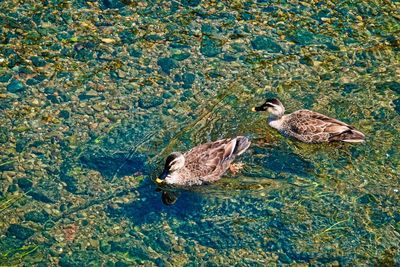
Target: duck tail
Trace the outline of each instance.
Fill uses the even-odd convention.
[[[238,156],[245,152],[249,147],[251,143],[247,137],[242,136],[238,136],[237,138],[236,136],[236,145],[233,152],[234,155]]]
[[[365,135],[361,132],[354,129],[350,129],[348,130],[343,132],[339,134],[333,136],[329,138],[329,140],[330,142],[335,141],[340,141],[352,143],[358,143],[365,142]]]

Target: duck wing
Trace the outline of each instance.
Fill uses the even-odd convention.
[[[250,143],[246,137],[241,136],[231,139],[222,139],[217,141],[204,144],[198,146],[185,153],[186,165],[185,163],[186,168],[190,170],[192,174],[202,180],[211,182],[219,179],[220,177],[226,170],[229,165],[236,156],[241,154],[249,147]]]
[[[287,123],[290,128],[290,130],[298,134],[305,135],[312,135],[325,132],[341,132],[350,129],[355,128],[345,123],[340,121],[329,117],[319,113],[307,110],[300,110],[291,114],[287,122]]]

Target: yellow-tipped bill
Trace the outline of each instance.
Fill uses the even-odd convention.
[[[155,181],[157,184],[162,184],[163,183],[163,179],[162,181],[161,179],[157,177]]]
[[[256,112],[256,108],[254,107],[252,107],[251,110],[252,112]]]

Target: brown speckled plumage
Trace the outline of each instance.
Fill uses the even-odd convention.
[[[249,148],[250,142],[246,137],[239,136],[232,139],[224,139],[204,144],[197,146],[182,154],[176,154],[171,164],[167,162],[163,173],[166,173],[165,182],[169,184],[184,186],[200,185],[202,184],[214,182],[220,179],[235,158]],[[175,168],[175,165],[178,165],[182,163],[182,166]]]
[[[271,100],[267,100],[266,103],[261,106],[256,108],[256,111],[264,111],[268,110],[272,115],[269,120],[269,125],[287,136],[293,137],[305,143],[315,143],[339,141],[348,142],[363,142],[365,138],[364,134],[357,130],[352,126],[338,120],[310,110],[299,110],[287,115],[283,115],[285,110],[281,102],[275,98]]]
[[[358,131],[356,131],[354,127],[338,120],[331,118],[319,113],[308,110],[299,110],[288,115],[284,118],[282,130],[285,134],[296,138],[301,141],[308,143],[314,143],[338,141],[343,141],[349,138],[359,138],[364,139],[364,135]]]

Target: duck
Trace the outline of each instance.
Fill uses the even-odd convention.
[[[289,114],[285,115],[285,109],[280,100],[273,98],[265,100],[265,103],[260,106],[251,108],[255,112],[266,111],[270,113],[268,122],[271,127],[274,128],[284,135],[291,137],[306,143],[340,142],[357,143],[365,142],[365,135],[361,132],[355,129],[355,127],[338,120],[310,110],[302,109]]]
[[[229,167],[232,171],[236,171],[243,166],[236,166],[232,163],[236,158],[245,152],[249,147],[251,143],[247,137],[241,136],[236,136],[238,137],[218,140],[199,145],[184,153],[178,152],[174,152],[167,156],[162,174],[155,180],[156,184],[161,185],[169,185],[181,187],[187,187],[208,184],[218,181],[227,170]]]

